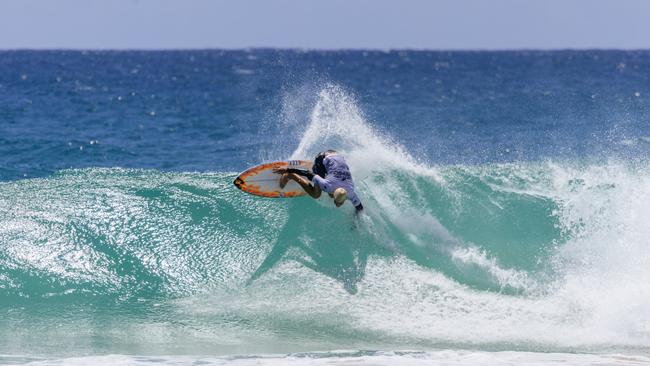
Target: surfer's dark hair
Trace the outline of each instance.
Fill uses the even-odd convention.
[[[327,150],[323,152],[321,152],[315,157],[314,162],[312,169],[313,173],[320,176],[324,179],[327,173],[327,172],[323,162],[324,158],[328,155],[335,153],[338,153],[334,150]]]

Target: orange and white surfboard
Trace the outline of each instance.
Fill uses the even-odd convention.
[[[267,163],[252,167],[238,175],[234,181],[234,185],[241,190],[250,194],[264,197],[275,198],[284,198],[302,196],[306,194],[299,184],[292,180],[282,189],[279,186],[281,175],[273,172],[274,168],[291,168],[296,169],[311,170],[313,162],[302,160],[291,160],[287,161],[283,161]]]

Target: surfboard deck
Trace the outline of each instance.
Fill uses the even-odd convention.
[[[296,197],[306,195],[306,193],[299,184],[292,180],[282,189],[279,186],[281,175],[273,172],[275,168],[290,168],[307,170],[311,170],[313,162],[302,160],[291,160],[287,161],[282,161],[266,163],[252,167],[239,174],[233,182],[236,187],[245,192],[254,195],[270,198],[285,198]]]

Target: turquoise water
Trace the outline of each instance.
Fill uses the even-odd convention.
[[[158,71],[128,73],[151,81],[154,86],[119,75],[108,78],[101,62],[87,84],[109,85],[88,91],[92,95],[61,94],[40,83],[19,89],[0,88],[14,103],[1,109],[3,137],[0,196],[0,363],[11,364],[380,364],[647,364],[650,342],[650,257],[647,218],[650,196],[650,167],[646,159],[650,139],[643,86],[624,74],[607,86],[600,73],[578,82],[565,75],[575,62],[590,65],[592,54],[578,53],[557,70],[545,64],[568,54],[454,54],[443,71],[458,65],[457,74],[444,76],[464,85],[464,73],[490,69],[491,62],[520,76],[529,56],[554,76],[552,94],[569,93],[567,83],[578,83],[586,99],[575,102],[577,110],[593,100],[588,88],[611,89],[604,101],[626,106],[590,123],[568,125],[567,101],[543,122],[533,105],[530,120],[505,121],[463,113],[460,100],[418,110],[429,103],[369,85],[367,93],[356,86],[365,75],[342,84],[347,66],[332,69],[331,60],[351,60],[370,68],[403,56],[305,53],[297,64],[312,62],[333,76],[292,86],[290,77],[270,77],[259,70],[282,66],[288,55],[260,53],[207,54],[219,65],[242,58],[253,65],[245,72],[215,67],[215,78],[237,86],[238,94],[187,79],[183,92],[161,89],[152,100],[164,96],[165,102],[143,107],[139,87],[156,89],[175,63],[162,60]],[[233,178],[250,162],[311,157],[325,148],[338,148],[347,158],[366,209],[357,219],[350,204],[338,210],[327,198],[263,199],[242,193],[232,185]],[[625,67],[643,75],[646,54],[595,53],[620,74],[620,57],[627,57]],[[376,80],[393,83],[392,78],[432,78],[442,73],[434,67],[425,73],[406,63]],[[477,89],[503,84],[503,94],[519,95],[522,84],[488,75],[475,81]],[[188,124],[181,117],[201,93],[220,94],[226,111],[203,106],[188,112]],[[140,62],[141,69],[161,54],[97,54],[91,58]],[[125,83],[136,90],[130,105],[110,111],[105,93],[120,96]],[[502,113],[502,107],[522,116],[520,100],[496,105],[488,98],[476,100],[489,113]],[[49,62],[78,62],[79,54],[9,54]],[[284,84],[280,89],[265,88],[258,108],[246,107],[253,86]],[[397,124],[393,112],[383,115],[379,99],[400,105],[406,120]],[[168,55],[178,63],[173,75],[192,75],[179,52]],[[445,58],[445,53],[420,53],[412,59]],[[230,123],[248,116],[260,117],[250,125]],[[252,85],[231,81],[262,74]],[[33,80],[33,76],[18,73],[12,83]],[[626,88],[632,92],[621,103],[617,92]],[[472,94],[476,90],[460,89],[455,95]],[[18,108],[27,94],[33,103]],[[56,110],[52,101],[61,100],[65,108]],[[558,138],[555,145],[540,143]]]

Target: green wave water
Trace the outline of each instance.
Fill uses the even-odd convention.
[[[370,255],[387,256],[401,254],[422,266],[439,270],[454,279],[480,289],[518,286],[476,273],[462,264],[463,249],[468,256],[489,254],[507,268],[525,271],[541,270],[540,262],[562,239],[557,220],[551,214],[558,206],[548,197],[499,190],[500,180],[522,178],[504,175],[516,167],[494,167],[492,174],[456,166],[445,172],[445,183],[437,182],[429,177],[401,172],[369,176],[363,184],[378,187],[389,184],[399,186],[399,193],[387,190],[384,198],[408,206],[397,217],[384,202],[369,199],[369,213],[356,221],[352,219],[350,209],[337,210],[326,202],[308,199],[276,200],[263,199],[243,194],[232,187],[233,174],[181,174],[119,169],[92,169],[63,171],[49,178],[5,183],[1,184],[2,220],[2,288],[5,296],[15,298],[39,298],[108,296],[118,299],[163,297],[172,298],[218,288],[240,288],[262,276],[287,256],[337,281],[352,294],[363,275],[365,263]]]
[[[648,335],[643,316],[647,257],[635,252],[634,231],[635,217],[616,217],[618,201],[626,197],[625,210],[647,194],[648,171],[616,164],[575,168],[548,164],[434,167],[425,176],[395,169],[359,178],[360,191],[366,198],[367,214],[355,221],[351,207],[337,209],[327,201],[302,198],[284,200],[262,199],[244,194],[231,186],[235,174],[160,173],[156,171],[97,169],[63,171],[49,178],[0,183],[1,216],[0,291],[12,314],[2,320],[4,353],[30,345],[40,351],[67,344],[68,353],[90,348],[95,351],[176,349],[193,351],[248,352],[253,343],[256,350],[291,352],[305,349],[336,349],[353,344],[359,349],[408,346],[479,345],[498,350],[506,345],[528,350],[603,347],[645,347]],[[600,316],[616,314],[615,326]],[[79,343],[91,333],[96,344]],[[614,290],[621,298],[602,297]],[[625,267],[614,267],[613,262],[624,260]],[[369,193],[380,188],[385,194]]]

